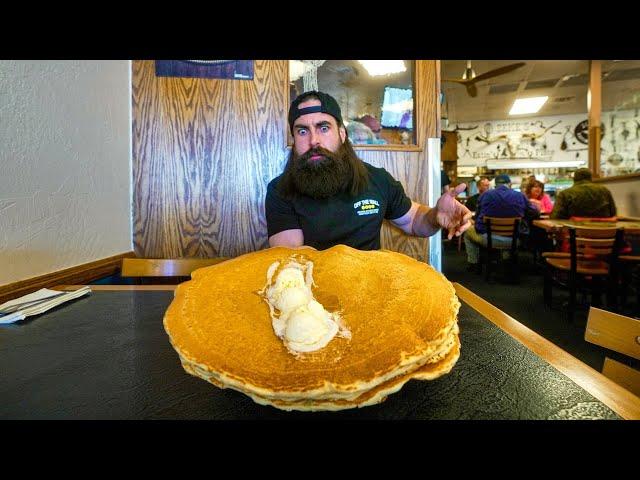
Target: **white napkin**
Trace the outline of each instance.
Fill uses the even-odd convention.
[[[43,313],[52,308],[68,301],[79,297],[91,292],[90,286],[85,286],[77,290],[67,292],[48,301],[44,301],[24,308],[12,313],[0,316],[0,324],[13,323],[17,321],[22,320],[29,316]],[[37,300],[42,300],[60,294],[60,291],[43,288],[37,291],[9,301],[0,305],[0,310],[14,305]]]

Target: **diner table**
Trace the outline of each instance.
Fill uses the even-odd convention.
[[[93,420],[174,419],[244,420],[249,419],[435,419],[445,420],[498,419],[640,419],[640,399],[559,348],[461,285],[453,284],[462,305],[458,316],[462,354],[451,372],[433,381],[411,381],[378,405],[334,412],[288,412],[255,403],[248,396],[230,389],[221,389],[185,372],[163,326],[163,316],[173,297],[174,285],[92,285],[90,294],[18,323],[0,325],[0,363],[2,370],[0,386],[0,419],[89,419]],[[57,289],[75,289],[79,286],[62,286]]]
[[[606,222],[604,221],[576,221],[565,219],[552,219],[550,218],[533,220],[533,225],[541,228],[548,232],[561,229],[567,226],[574,226],[578,227],[582,226],[589,227],[611,227],[622,228],[626,230],[631,230],[640,229],[640,220],[628,220],[627,217],[618,217],[617,221]]]
[[[533,226],[541,228],[543,238],[540,242],[542,251],[552,251],[561,247],[563,231],[566,233],[566,228],[570,226],[577,227],[614,228],[622,228],[624,233],[624,238],[628,243],[631,251],[627,253],[636,254],[640,253],[640,245],[638,232],[640,232],[640,219],[633,217],[618,216],[616,221],[602,221],[584,220],[580,221],[565,219],[537,219],[532,221]]]

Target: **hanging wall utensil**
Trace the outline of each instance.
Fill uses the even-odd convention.
[[[626,123],[628,122],[624,121],[626,122],[622,122],[623,129],[621,133],[621,134],[624,140],[626,141],[630,133],[630,132],[626,127]]]
[[[566,139],[567,134],[569,131],[570,127],[568,126],[567,126],[564,133],[563,138],[561,143],[560,148],[562,151],[567,150],[568,146]]]

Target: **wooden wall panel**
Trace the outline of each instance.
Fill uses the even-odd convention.
[[[155,77],[154,61],[133,61],[133,185],[134,249],[137,255],[156,258],[235,256],[267,246],[264,201],[267,181],[280,171],[284,157],[284,140],[286,61],[254,61],[254,81]]]
[[[253,81],[155,77],[154,61],[133,61],[133,190],[134,250],[138,256],[160,258],[234,256],[264,248],[268,245],[264,206],[264,198],[268,182],[282,171],[288,152],[286,146],[287,60],[267,61],[255,60]],[[418,86],[422,93],[417,109],[420,151],[402,152],[361,151],[361,158],[377,166],[383,166],[402,183],[411,199],[425,203],[428,199],[426,137],[436,136],[439,126],[437,94],[438,61],[419,61],[417,66]],[[383,247],[403,252],[421,260],[427,260],[428,239],[412,239],[386,226],[383,230]]]

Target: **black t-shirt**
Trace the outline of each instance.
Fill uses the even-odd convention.
[[[268,185],[265,204],[268,236],[290,229],[302,229],[304,237],[304,244],[320,250],[339,244],[347,245],[360,250],[371,250],[380,249],[380,230],[384,219],[396,219],[407,213],[411,206],[411,201],[406,195],[400,182],[396,180],[383,168],[378,168],[363,162],[370,174],[369,182],[366,190],[354,197],[347,193],[342,193],[326,199],[315,199],[300,194],[291,199],[285,199],[276,188],[281,176],[276,177]]]

